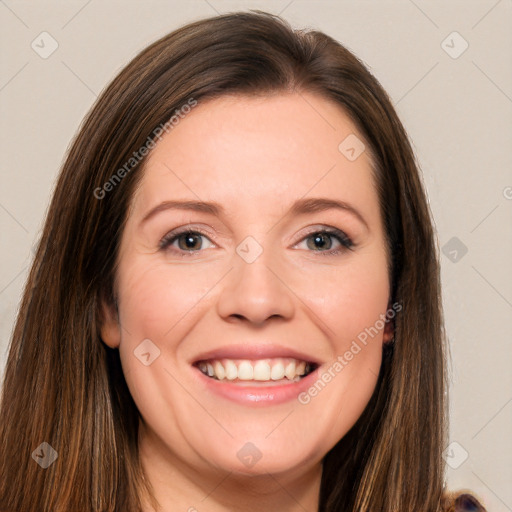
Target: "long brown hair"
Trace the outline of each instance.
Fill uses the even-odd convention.
[[[105,346],[99,334],[102,300],[115,307],[113,290],[119,244],[133,192],[142,174],[145,160],[126,165],[137,151],[155,137],[155,128],[164,124],[191,99],[198,102],[225,94],[266,94],[309,91],[339,103],[358,128],[371,152],[388,246],[392,302],[403,306],[396,318],[394,343],[385,347],[379,379],[373,395],[359,420],[324,458],[319,507],[320,512],[438,511],[446,507],[442,453],[446,440],[446,355],[441,304],[438,252],[422,180],[406,133],[382,86],[350,51],[321,31],[294,30],[277,16],[256,11],[227,14],[191,23],[152,43],[125,67],[101,95],[83,123],[70,148],[58,180],[15,324],[4,378],[0,416],[0,509],[19,512],[140,512],[142,495],[150,490],[138,458],[138,411],[124,379],[118,351]],[[46,470],[34,462],[33,451],[49,452],[48,443],[59,456]]]

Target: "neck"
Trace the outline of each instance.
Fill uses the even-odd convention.
[[[186,463],[174,453],[156,436],[142,428],[139,445],[139,451],[144,472],[152,487],[154,495],[160,507],[155,509],[147,500],[143,501],[143,512],[156,512],[172,510],[191,512],[247,512],[257,510],[278,510],[284,512],[318,511],[318,506],[322,469],[321,464],[293,469],[285,473],[271,474],[264,471],[256,475],[246,475],[223,470],[210,465],[199,468]]]

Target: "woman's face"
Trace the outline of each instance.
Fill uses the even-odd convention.
[[[116,288],[119,317],[111,315],[102,326],[102,338],[110,347],[118,347],[128,387],[143,418],[143,443],[156,455],[200,471],[219,469],[250,474],[283,472],[314,467],[354,424],[372,396],[380,368],[383,342],[392,336],[389,325],[383,326],[389,298],[385,237],[368,152],[363,151],[357,129],[339,107],[318,95],[303,93],[264,97],[228,96],[200,103],[160,140],[149,156],[139,188],[134,196],[120,246]]]

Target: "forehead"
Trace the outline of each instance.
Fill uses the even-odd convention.
[[[134,198],[135,209],[144,209],[158,202],[176,198],[211,200],[225,204],[234,213],[272,202],[276,208],[303,196],[320,195],[366,202],[369,209],[375,208],[376,199],[371,160],[367,150],[355,159],[347,159],[344,140],[363,145],[363,138],[349,117],[339,105],[318,95],[309,93],[291,93],[263,97],[225,96],[201,102],[179,121],[155,146],[144,165],[144,175]]]

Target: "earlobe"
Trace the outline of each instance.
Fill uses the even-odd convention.
[[[391,344],[394,340],[394,324],[393,320],[387,320],[385,324],[384,330],[383,333],[383,344],[387,344],[385,345]]]
[[[114,304],[107,304],[105,300],[102,300],[101,305],[101,310],[100,333],[102,341],[111,348],[118,348],[120,343],[120,329],[117,308]]]

